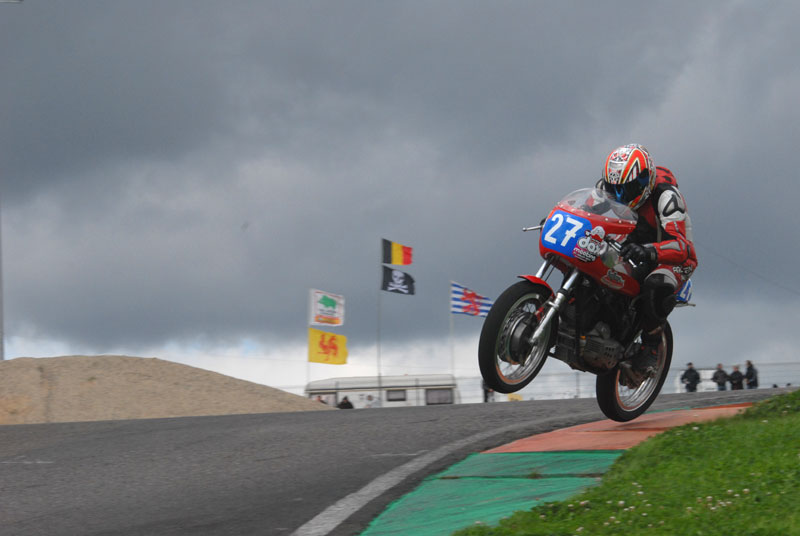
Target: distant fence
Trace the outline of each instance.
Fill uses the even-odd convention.
[[[595,394],[595,386],[596,376],[589,373],[568,370],[561,372],[543,371],[532,383],[517,393],[524,400],[579,398],[593,398]],[[754,364],[758,372],[759,389],[772,388],[773,386],[800,385],[800,363],[771,363],[762,365]],[[482,381],[480,377],[457,377],[462,403],[470,403],[483,402]],[[661,392],[666,393],[685,392],[684,388],[679,379],[685,368],[671,368]],[[715,369],[697,367],[703,380],[697,391],[712,391],[718,388],[710,379]],[[500,402],[509,400],[507,395],[494,393],[494,401]],[[725,369],[729,374],[732,370],[731,366]],[[743,364],[739,371],[745,372]],[[730,383],[725,386],[730,390]]]
[[[516,394],[524,400],[562,399],[569,398],[594,398],[596,375],[570,370],[554,370],[548,363],[534,381]],[[775,363],[755,364],[758,371],[760,389],[771,388],[775,386],[800,385],[800,362],[796,363]],[[457,376],[456,377],[461,403],[476,403],[483,402],[482,380],[480,376]],[[685,368],[671,368],[661,393],[676,393],[685,391],[679,380]],[[716,385],[710,380],[714,368],[697,367],[703,379],[697,391],[716,390]],[[277,386],[287,391],[303,395],[305,386]],[[509,400],[507,395],[494,393],[494,402],[505,402]],[[563,363],[557,362],[558,368],[564,369]],[[725,367],[729,374],[733,367]],[[745,373],[743,363],[740,370]]]

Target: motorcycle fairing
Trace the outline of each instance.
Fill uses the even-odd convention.
[[[566,257],[571,258],[575,256],[573,252],[578,241],[585,236],[586,232],[592,229],[592,221],[567,211],[555,208],[548,217],[545,223],[540,236],[540,242],[548,249],[556,252]]]
[[[691,279],[687,279],[683,284],[676,294],[676,300],[679,305],[689,305],[692,295],[692,284]]]
[[[540,254],[558,266],[574,266],[603,285],[630,296],[638,295],[640,287],[633,275],[632,267],[621,259],[616,251],[609,247],[603,239],[607,236],[621,239],[635,229],[637,215],[627,207],[609,198],[605,192],[597,189],[584,189],[570,193],[555,206],[544,223],[540,237]]]

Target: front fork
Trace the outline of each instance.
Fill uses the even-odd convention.
[[[544,304],[546,312],[538,325],[531,338],[531,343],[541,340],[544,333],[548,333],[554,317],[559,314],[563,306],[571,292],[573,287],[578,280],[580,273],[575,267],[565,276],[565,281],[553,298]],[[545,262],[537,273],[537,278],[542,278],[549,264]]]

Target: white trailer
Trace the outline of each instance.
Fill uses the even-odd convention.
[[[313,381],[307,384],[305,394],[312,399],[319,398],[328,405],[337,406],[346,396],[355,408],[396,407],[449,404],[460,403],[460,397],[454,376],[446,374],[430,374],[423,375],[383,376],[379,378],[375,376],[333,378]]]

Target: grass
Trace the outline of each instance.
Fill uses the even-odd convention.
[[[620,534],[730,536],[800,535],[800,390],[756,404],[736,417],[678,427],[652,438],[625,452],[603,477],[601,483],[568,501],[541,505],[528,511],[518,512],[503,520],[495,527],[475,526],[456,532],[455,536],[571,536]]]

